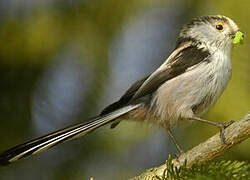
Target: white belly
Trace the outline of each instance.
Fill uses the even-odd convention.
[[[189,69],[184,73],[164,83],[157,91],[152,102],[152,107],[156,106],[156,114],[164,124],[167,124],[167,126],[171,126],[175,125],[178,121],[195,116],[199,117],[208,111],[215,103],[225,89],[230,79],[231,75],[231,61],[230,54],[214,53],[213,56],[215,57],[213,61],[209,62],[204,62],[200,63]]]

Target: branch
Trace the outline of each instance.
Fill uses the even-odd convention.
[[[193,148],[185,153],[181,154],[178,159],[173,159],[172,162],[175,166],[179,167],[179,166],[184,164],[185,160],[187,161],[187,165],[189,168],[192,164],[197,163],[201,163],[201,162],[213,159],[237,144],[245,140],[250,137],[250,112],[248,112],[248,114],[244,117],[238,121],[235,122],[225,129],[225,134],[226,142],[229,144],[224,144],[221,142],[219,133],[218,133],[210,138],[206,141]],[[130,179],[133,180],[147,179],[150,180],[157,180],[156,176],[162,176],[164,171],[166,167],[166,165],[165,164],[158,167],[152,168],[148,170],[139,176]]]

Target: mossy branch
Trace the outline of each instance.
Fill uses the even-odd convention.
[[[186,162],[186,167],[190,167],[195,163],[199,163],[213,159],[237,144],[249,138],[250,134],[250,111],[246,116],[239,120],[235,122],[225,129],[225,136],[227,144],[223,144],[221,141],[219,133],[218,133],[210,138],[204,142],[193,148],[185,153],[181,154],[178,159],[173,159],[172,162],[174,166],[178,167],[182,165]],[[165,164],[158,167],[152,168],[148,170],[139,176],[130,179],[133,180],[138,180],[142,179],[149,180],[156,180],[164,174],[164,170],[166,169],[166,165]]]

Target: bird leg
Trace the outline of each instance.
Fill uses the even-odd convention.
[[[235,122],[233,121],[232,121],[224,123],[211,121],[196,117],[191,118],[194,120],[198,120],[197,121],[205,123],[216,126],[217,127],[220,129],[220,137],[221,141],[225,144],[229,144],[227,143],[226,143],[224,134],[225,130],[225,128],[226,128],[232,124],[233,123]]]
[[[169,136],[175,145],[180,154],[184,153],[184,151],[180,145],[177,141],[173,134],[174,133],[172,133],[170,128],[167,128],[167,131]]]

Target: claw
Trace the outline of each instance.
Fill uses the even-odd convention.
[[[180,155],[184,153],[184,150],[182,149],[178,149],[178,153],[175,153],[174,156],[177,160],[180,156]]]
[[[175,153],[174,156],[175,159],[178,159],[180,155],[179,153]]]
[[[179,160],[179,158],[181,154],[177,153],[178,154],[174,154],[174,158],[177,162],[181,162]]]
[[[231,121],[224,123],[222,124],[224,124],[224,128],[226,128],[235,122],[236,121],[232,120]]]
[[[216,126],[216,127],[220,128],[220,138],[222,142],[223,143],[228,145],[230,143],[226,143],[224,134],[225,128],[226,128],[232,124],[233,122],[234,124],[234,121],[230,121],[225,123],[216,122],[203,119],[197,117],[193,117],[192,119],[205,123]]]
[[[225,139],[224,133],[225,129],[224,127],[221,127],[220,132],[220,136],[221,142],[227,145],[230,144],[226,142]]]
[[[226,128],[235,122],[233,120],[225,123],[221,123],[220,132],[220,138],[222,142],[223,143],[227,145],[231,144],[229,142],[228,144],[225,140],[224,131],[225,133],[225,128]]]

